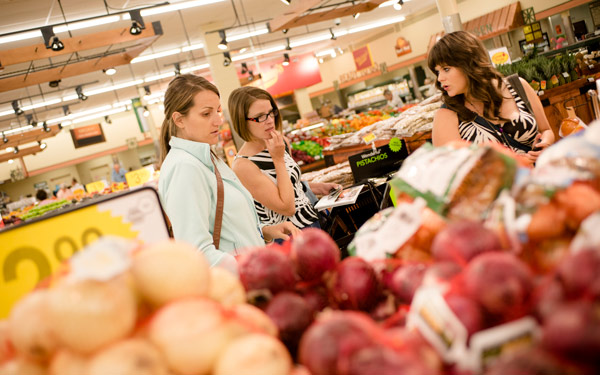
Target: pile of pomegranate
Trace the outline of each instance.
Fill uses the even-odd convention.
[[[89,265],[81,267],[74,257],[68,269],[49,288],[36,290],[25,296],[13,307],[9,319],[0,323],[0,375],[133,375],[270,374],[274,375],[289,374],[293,369],[292,357],[277,337],[277,328],[263,311],[247,303],[243,287],[236,275],[220,268],[210,268],[201,253],[191,245],[171,241],[139,249],[114,257],[115,248],[101,249]]]

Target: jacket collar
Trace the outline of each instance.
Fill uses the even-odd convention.
[[[213,164],[211,160],[211,150],[209,144],[200,142],[192,141],[172,136],[169,143],[170,147],[176,149],[180,149],[190,154],[199,160],[208,167],[212,170],[214,170]]]

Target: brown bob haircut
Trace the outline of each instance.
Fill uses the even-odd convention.
[[[251,86],[246,86],[235,89],[230,95],[228,101],[228,109],[230,114],[233,130],[245,141],[252,141],[252,136],[247,125],[248,112],[251,105],[258,100],[269,100],[273,109],[278,109],[274,99],[270,93],[263,89]],[[277,131],[281,131],[282,129],[281,113],[275,116],[275,127]]]

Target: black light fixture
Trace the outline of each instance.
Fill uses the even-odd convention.
[[[292,0],[280,0],[286,5],[290,5],[291,1]]]
[[[232,61],[231,58],[231,56],[229,52],[225,52],[223,53],[224,57],[223,65],[226,67],[230,65]]]
[[[112,124],[112,121],[108,115],[107,115],[103,117],[105,118],[104,119],[107,124]]]
[[[398,0],[397,3],[396,3],[393,5],[394,9],[399,10],[401,10],[404,3],[404,1],[402,0]]]
[[[290,50],[293,48],[290,46],[290,39],[288,38],[286,38],[286,47],[285,49],[289,51]]]
[[[147,106],[143,106],[144,111],[143,112],[143,116],[145,117],[149,117],[150,113],[150,112]]]
[[[115,74],[116,73],[116,69],[113,67],[109,67],[111,68],[104,69],[102,70],[105,75],[111,76]]]
[[[43,130],[46,132],[50,132],[51,130],[51,129],[47,124],[45,120],[42,125],[43,126]]]
[[[49,87],[54,88],[58,87],[60,82],[61,82],[60,78],[59,80],[54,80],[49,82]]]
[[[87,96],[83,94],[82,87],[83,86],[77,86],[75,90],[76,90],[76,93],[79,99],[83,101],[87,100],[88,97]]]
[[[218,48],[222,50],[226,50],[228,47],[228,45],[226,39],[226,35],[224,30],[219,30],[218,32],[221,39],[221,40],[217,46]]]
[[[33,119],[33,115],[29,114],[25,116],[26,118],[27,124],[31,126],[35,127],[39,124],[34,120]]]
[[[284,61],[282,63],[283,66],[288,66],[290,62],[290,59],[288,54],[286,53],[284,53]]]
[[[134,35],[138,35],[141,34],[142,30],[145,29],[145,24],[139,9],[135,9],[137,10],[133,10],[129,11],[130,17],[132,21],[132,24],[129,30],[130,34]]]
[[[64,105],[62,106],[64,115],[67,116],[71,114],[71,112],[68,105]]]
[[[19,152],[19,150],[17,146],[15,146],[13,150],[14,155],[15,154],[18,154]]]
[[[181,70],[180,65],[179,63],[175,63],[174,66],[175,70],[174,71],[175,75],[177,76],[181,74]]]
[[[9,141],[4,132],[2,132],[2,139],[4,143],[8,143],[8,141]]]
[[[19,100],[15,100],[13,101],[12,102],[12,106],[14,111],[16,115],[20,115],[24,113],[24,112],[20,107],[18,101]]]
[[[54,51],[59,51],[64,49],[64,45],[54,33],[52,26],[45,26],[40,29],[45,45],[47,49],[51,49]]]
[[[329,28],[330,33],[331,37],[331,40],[335,40],[337,39],[333,31],[332,32],[332,28]]]
[[[151,90],[149,85],[147,85],[143,86],[143,87],[145,94],[145,96],[150,96],[151,94]]]
[[[248,68],[246,63],[244,62],[242,62],[241,67],[241,74],[246,74],[248,72]]]
[[[42,149],[42,150],[46,148],[47,146],[47,144],[43,142],[39,141],[38,142],[40,149]]]
[[[247,73],[249,74],[248,78],[247,78],[249,82],[252,81],[253,81],[254,77],[254,75],[252,70],[251,70]]]
[[[358,18],[360,15],[360,13],[355,13],[354,15],[353,13],[353,18],[355,19],[359,19]]]
[[[288,34],[286,33],[290,30],[286,28],[284,29],[282,29],[283,34]]]

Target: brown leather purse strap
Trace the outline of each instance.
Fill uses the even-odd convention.
[[[211,156],[211,162],[212,160],[215,169],[215,173],[217,182],[217,201],[215,219],[213,233],[213,241],[215,248],[219,249],[222,222],[224,202],[224,187],[220,172],[219,171],[213,158]]]

